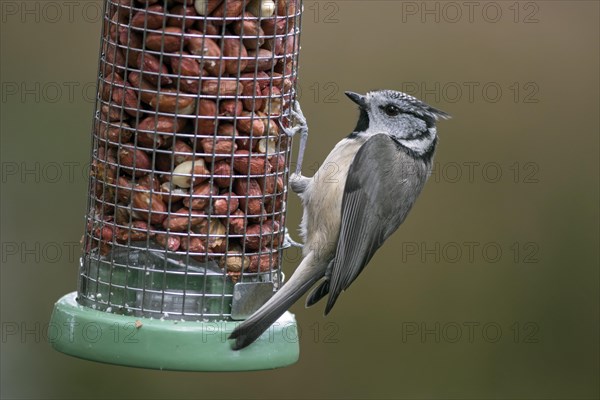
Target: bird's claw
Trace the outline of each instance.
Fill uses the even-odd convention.
[[[284,247],[290,247],[288,246],[303,248],[303,244],[297,242],[292,239],[287,228],[285,228],[284,245]]]
[[[300,130],[303,130],[308,131],[307,122],[306,118],[303,113],[299,102],[295,101],[294,107],[291,111],[291,115],[296,119],[297,123],[296,125],[300,127]]]
[[[290,113],[292,123],[292,127],[286,128],[282,127],[282,129],[287,136],[291,138],[295,136],[298,132],[301,135],[296,168],[296,174],[300,175],[301,171],[304,153],[308,136],[308,130],[307,121],[300,107],[300,103],[296,100],[293,107],[291,108]]]
[[[294,106],[290,111],[291,116],[293,121],[293,126],[287,128],[283,128],[284,132],[288,137],[294,137],[298,132],[307,134],[308,130],[307,123],[306,119],[301,109],[299,102],[295,100]]]

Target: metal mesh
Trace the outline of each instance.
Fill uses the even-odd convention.
[[[295,95],[300,33],[301,4],[299,0],[260,1],[226,0],[173,0],[169,1],[105,0],[97,105],[93,128],[92,161],[86,231],[79,283],[78,301],[84,305],[114,313],[180,319],[229,319],[236,282],[263,282],[278,285],[282,279],[279,270],[283,244],[291,140],[284,134]]]

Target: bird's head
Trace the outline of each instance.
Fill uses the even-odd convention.
[[[402,92],[390,90],[371,91],[364,95],[346,91],[347,96],[360,107],[360,117],[354,132],[370,135],[383,133],[388,135],[400,144],[414,152],[417,156],[422,156],[432,151],[437,140],[437,134],[435,124],[437,120],[441,118],[445,119],[450,118],[448,114],[432,107],[413,97]]]

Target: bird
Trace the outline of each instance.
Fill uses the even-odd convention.
[[[328,295],[324,315],[329,314],[341,293],[348,289],[390,235],[394,233],[404,221],[429,177],[438,140],[436,121],[451,118],[448,114],[402,92],[391,90],[376,90],[363,95],[352,92],[344,93],[358,106],[359,114],[357,125],[351,134],[337,143],[313,177],[302,176],[298,169],[290,178],[290,188],[300,196],[304,210],[299,231],[304,241],[302,252],[303,259],[290,278],[264,305],[234,329],[230,335],[233,350],[240,350],[251,344],[289,308],[310,289],[319,282],[306,299],[306,306],[310,307]],[[307,130],[306,121],[298,105],[294,113],[305,138]]]

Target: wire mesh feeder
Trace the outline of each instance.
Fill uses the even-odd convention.
[[[106,0],[101,45],[97,105],[94,119],[90,189],[78,290],[57,302],[52,321],[69,326],[69,334],[53,344],[58,350],[87,359],[152,368],[207,370],[237,370],[271,368],[292,364],[298,357],[295,320],[287,313],[261,346],[233,353],[226,338],[239,319],[244,319],[261,306],[284,280],[279,268],[285,242],[285,217],[291,141],[283,130],[290,125],[290,107],[295,100],[301,18],[301,0]],[[90,342],[86,324],[97,324],[102,336]],[[115,337],[114,328],[122,326],[121,337]]]

